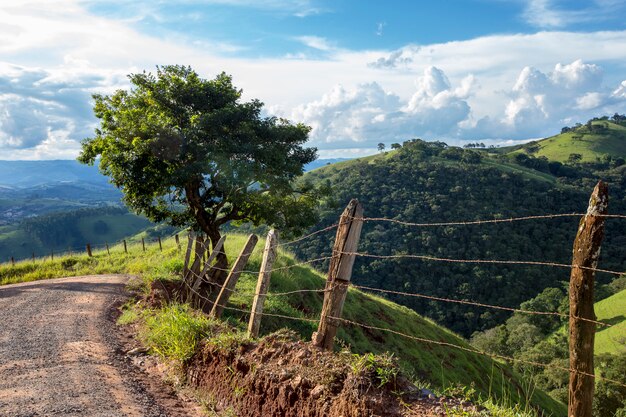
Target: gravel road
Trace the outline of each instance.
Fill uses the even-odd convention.
[[[115,275],[55,279],[4,286],[0,286],[0,417],[63,416],[115,417],[128,416],[170,417],[187,415],[176,399],[166,398],[167,411],[163,405],[163,388],[157,393],[147,377],[133,367],[129,358],[124,355],[124,349],[113,317],[116,308],[125,298],[124,287],[127,277]],[[174,396],[170,387],[170,397]]]

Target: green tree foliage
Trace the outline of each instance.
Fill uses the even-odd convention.
[[[123,200],[130,208],[156,222],[165,221],[174,226],[190,226],[207,234],[214,247],[220,238],[220,227],[231,221],[271,224],[283,230],[297,230],[314,222],[318,194],[314,188],[304,182],[299,189],[294,189],[294,180],[303,173],[303,166],[316,158],[316,149],[301,146],[307,141],[310,128],[301,124],[293,124],[286,120],[261,116],[263,104],[257,100],[241,102],[242,91],[233,86],[231,77],[223,73],[211,80],[203,79],[189,67],[166,66],[157,68],[156,74],[144,73],[130,75],[131,90],[117,90],[113,95],[94,95],[94,113],[101,123],[94,137],[83,140],[79,161],[89,164],[99,161],[99,168],[124,194]]]
[[[314,181],[330,181],[339,207],[325,210],[315,230],[337,222],[341,210],[351,198],[358,198],[363,205],[366,217],[380,217],[424,223],[516,217],[539,214],[585,212],[589,196],[599,176],[608,181],[611,194],[610,210],[614,213],[626,213],[626,202],[623,198],[626,182],[620,168],[596,171],[589,168],[567,167],[572,177],[550,177],[553,181],[538,179],[521,171],[526,168],[505,157],[501,161],[476,150],[449,147],[444,144],[415,140],[404,142],[404,146],[388,158],[374,157],[323,168],[307,174],[305,178]],[[431,227],[413,227],[384,222],[365,222],[358,251],[378,255],[411,254],[457,259],[490,259],[571,263],[571,250],[579,219],[571,217],[484,225]],[[569,270],[529,265],[502,265],[438,262],[414,259],[375,259],[357,256],[352,280],[357,284],[453,299],[462,299],[517,308],[522,303],[541,294],[540,298],[531,302],[528,307],[553,311],[558,301],[552,290],[542,293],[545,288],[555,288],[562,293],[561,282],[569,280]],[[501,311],[398,295],[388,295],[393,299],[466,336],[505,323],[510,315]],[[626,270],[622,249],[626,244],[624,222],[610,221],[607,225],[601,263],[605,269]],[[320,234],[298,244],[295,250],[298,257],[304,260],[330,255],[332,234]],[[530,336],[541,335],[560,322],[557,317],[533,317],[527,321]],[[463,163],[475,153],[483,157],[479,163]],[[599,284],[609,283],[611,276],[598,273]],[[543,166],[544,160],[523,155],[527,160]],[[532,341],[517,340],[518,345],[530,346]],[[549,175],[550,167],[545,163],[545,174]],[[530,169],[531,174],[544,172]]]

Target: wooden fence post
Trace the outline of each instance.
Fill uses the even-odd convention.
[[[157,237],[157,238],[160,250],[161,252],[162,250],[162,244],[160,236]]]
[[[258,337],[266,294],[269,287],[272,267],[277,254],[277,246],[278,240],[276,232],[272,229],[268,233],[264,250],[262,263],[259,273],[255,294],[248,326],[248,333],[250,337]]]
[[[192,285],[192,291],[197,292],[200,288],[203,277],[207,274],[211,267],[211,264],[220,252],[226,239],[226,235],[223,235],[218,242],[205,263],[205,266],[195,280],[191,279]]]
[[[92,257],[92,253],[90,244],[88,242],[86,246],[87,253],[89,257]]]
[[[175,234],[175,239],[176,245],[179,251],[181,250],[180,240],[179,239],[179,235],[177,234]]]
[[[188,242],[184,261],[183,270],[183,280],[186,280],[189,273],[189,265],[193,243],[194,238],[193,237],[193,233],[190,231],[188,234]]]
[[[15,265],[15,261],[13,256],[11,256],[11,263],[14,268]]]
[[[581,219],[573,248],[573,256],[569,290],[570,313],[569,322],[569,342],[570,364],[568,407],[568,417],[592,417],[592,407],[594,391],[594,353],[595,323],[580,319],[596,320],[594,309],[594,289],[595,271],[581,268],[596,268],[604,235],[604,225],[605,219],[602,215],[607,214],[608,200],[608,186],[600,180],[593,190],[586,215]]]
[[[146,250],[145,245],[145,241],[143,237],[142,236],[141,242],[142,240],[142,247],[144,253]]]
[[[312,339],[314,345],[327,350],[332,350],[335,336],[340,323],[337,319],[341,317],[342,311],[348,288],[356,255],[350,253],[356,252],[363,222],[363,207],[356,199],[352,199],[342,214],[338,226],[325,288],[326,291],[323,304],[318,331],[313,334]]]
[[[191,280],[193,283],[193,276],[197,276],[199,275],[202,262],[205,253],[208,249],[208,238],[206,242],[200,234],[196,236],[195,249],[195,255],[194,260],[189,270],[192,276]]]
[[[123,242],[124,248],[125,253],[127,254],[128,252],[126,240],[124,238]]]
[[[251,234],[246,242],[226,279],[218,296],[217,297],[210,313],[211,317],[220,318],[228,301],[235,287],[236,283],[252,252],[258,240],[258,236]]]
[[[33,264],[35,261],[35,254],[36,253],[32,252],[32,258]]]
[[[54,252],[55,251],[51,250],[51,261],[55,260],[54,259]]]
[[[108,243],[106,242],[105,241],[106,251],[107,249],[107,253],[110,257],[110,252]]]

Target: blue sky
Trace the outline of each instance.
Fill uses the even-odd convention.
[[[377,142],[391,143],[417,137],[457,144],[478,140],[498,145],[548,136],[563,127],[601,114],[626,113],[626,2],[613,0],[564,1],[538,0],[395,1],[322,0],[186,0],[177,2],[138,0],[26,0],[0,3],[0,159],[34,159],[75,158],[80,140],[91,135],[97,123],[91,112],[91,95],[129,87],[125,75],[165,64],[189,64],[207,79],[222,71],[232,74],[236,85],[244,89],[245,99],[260,98],[266,105],[266,112],[313,126],[310,144],[319,148],[320,157],[357,156],[375,152]]]

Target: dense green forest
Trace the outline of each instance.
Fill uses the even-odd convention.
[[[524,154],[490,154],[488,150],[482,151],[450,147],[443,143],[410,140],[394,151],[321,168],[306,175],[305,181],[328,181],[332,187],[336,204],[325,206],[321,220],[312,230],[335,224],[342,209],[351,198],[358,198],[363,204],[366,217],[381,217],[422,223],[504,218],[559,213],[580,213],[586,210],[590,193],[599,178],[610,183],[610,213],[626,213],[626,187],[625,166],[608,159],[588,164],[559,162]],[[571,263],[571,250],[579,219],[567,217],[518,222],[467,226],[413,227],[384,222],[365,222],[358,251],[377,255],[414,254],[459,259],[489,259],[556,262],[567,264]],[[515,308],[550,287],[558,287],[569,278],[569,269],[537,266],[450,263],[405,259],[382,260],[357,257],[352,280],[357,284],[455,299],[463,299]],[[476,331],[488,329],[504,322],[510,315],[494,310],[404,296],[389,297],[468,337]],[[625,271],[626,265],[623,249],[626,245],[626,225],[623,220],[607,220],[607,233],[600,264],[605,269]],[[300,259],[309,259],[329,255],[334,237],[332,231],[301,242],[294,250]],[[597,279],[603,285],[616,277],[599,273]]]

